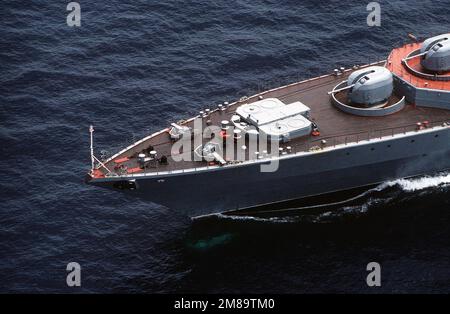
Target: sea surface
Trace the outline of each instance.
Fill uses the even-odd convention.
[[[393,47],[406,40],[408,32],[423,37],[449,32],[450,1],[446,0],[381,0],[381,27],[367,27],[367,1],[332,0],[266,1],[153,1],[135,0],[81,1],[81,27],[69,27],[66,23],[68,1],[0,1],[0,198],[0,293],[73,293],[84,292],[107,293],[193,293],[365,293],[450,292],[450,173],[443,173],[428,177],[385,183],[369,193],[357,204],[315,214],[260,219],[214,216],[193,220],[172,210],[118,193],[85,185],[83,179],[90,166],[88,126],[94,124],[96,154],[103,150],[113,153],[140,138],[166,127],[170,122],[189,117],[205,108],[273,87],[329,73],[338,66],[348,66],[385,59]],[[379,262],[382,268],[382,287],[369,288],[366,283],[368,262]],[[66,264],[77,261],[81,266],[81,287],[70,288],[66,284]]]

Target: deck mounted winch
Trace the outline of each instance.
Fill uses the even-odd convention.
[[[437,36],[428,39],[423,42],[420,52],[423,55],[421,60],[421,64],[426,70],[439,73],[450,71],[450,34],[445,34]]]
[[[175,141],[180,139],[183,135],[188,134],[190,134],[191,129],[190,128],[186,126],[182,126],[175,123],[171,123],[171,127],[169,131],[169,136],[170,134],[171,139]]]
[[[371,107],[386,101],[392,95],[393,89],[393,77],[391,72],[386,68],[378,66],[373,66],[353,72],[349,77],[347,81],[347,86],[351,88],[349,92],[349,97],[351,102],[362,105],[365,107]]]

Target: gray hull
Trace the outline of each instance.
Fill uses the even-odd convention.
[[[126,192],[183,212],[191,216],[195,216],[245,208],[355,188],[401,178],[427,174],[450,169],[450,127],[436,130],[416,133],[378,140],[365,141],[355,144],[351,144],[304,155],[292,155],[280,160],[279,169],[274,172],[261,172],[260,164],[252,163],[188,173],[171,174],[146,177],[130,177],[126,179],[136,180],[137,189]],[[112,188],[112,177],[104,181],[97,180],[94,184]]]

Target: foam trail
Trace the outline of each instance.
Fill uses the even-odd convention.
[[[251,221],[268,222],[273,222],[277,223],[286,222],[290,222],[290,220],[286,219],[281,219],[278,217],[265,218],[257,217],[249,215],[226,215],[222,213],[214,213],[212,214],[208,214],[194,217],[190,217],[192,221],[199,220],[206,218],[210,218],[213,217],[221,219],[230,220],[238,220],[243,221],[247,220]]]
[[[219,214],[214,215],[217,217],[221,219],[238,220],[244,221],[246,220],[262,222],[281,223],[287,223],[292,222],[295,220],[282,217],[284,218],[277,217],[265,218],[250,216],[227,215],[224,215],[219,213]]]
[[[400,179],[388,182],[381,186],[389,187],[397,185],[401,187],[403,191],[412,192],[417,191],[433,187],[441,186],[446,187],[444,186],[450,185],[450,173],[445,173],[433,177],[427,176],[418,178],[408,179]]]

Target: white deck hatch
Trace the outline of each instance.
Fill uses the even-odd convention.
[[[277,98],[268,98],[254,103],[242,105],[235,112],[243,118],[248,123],[257,127],[259,131],[264,133],[269,137],[278,139],[284,141],[302,136],[309,135],[312,128],[312,123],[308,119],[310,108],[300,102],[296,102],[289,104],[285,104]]]

